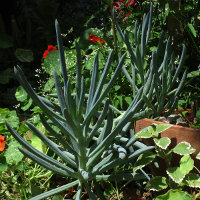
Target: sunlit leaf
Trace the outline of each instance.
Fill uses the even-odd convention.
[[[157,146],[165,150],[165,148],[166,150],[169,145],[170,145],[171,141],[168,137],[164,137],[162,138],[161,138],[157,139],[159,138],[154,138],[154,141]]]
[[[181,172],[180,168],[178,167],[171,167],[173,168],[168,168],[167,171],[166,171],[169,176],[175,183],[180,184],[183,180],[185,176],[185,174]]]
[[[178,190],[179,189],[175,190],[172,189],[170,190],[166,193],[162,195],[157,196],[156,199],[157,200],[193,200],[193,199],[192,195],[191,195],[184,191]]]
[[[178,154],[181,155],[188,155],[194,153],[196,150],[193,148],[191,146],[188,142],[180,142],[182,143],[177,144],[175,148],[174,147],[173,152]]]
[[[182,173],[187,174],[193,169],[194,165],[194,160],[189,156],[191,155],[186,155],[182,157],[180,161],[180,169]]]

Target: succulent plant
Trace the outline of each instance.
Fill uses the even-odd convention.
[[[76,70],[76,86],[71,85],[68,76],[64,55],[62,40],[59,25],[56,19],[55,23],[57,39],[63,81],[60,83],[60,78],[54,70],[54,77],[59,105],[40,96],[35,92],[27,80],[21,68],[17,66],[14,70],[17,79],[36,105],[42,109],[44,114],[39,116],[49,135],[53,136],[56,140],[51,140],[37,129],[33,124],[27,122],[27,126],[59,157],[59,160],[42,153],[33,147],[25,140],[6,122],[8,129],[12,134],[25,148],[19,148],[22,153],[37,163],[58,174],[64,177],[69,177],[72,182],[39,195],[30,199],[35,200],[43,199],[68,189],[76,185],[77,189],[76,200],[81,199],[83,187],[87,190],[88,195],[90,199],[105,199],[99,183],[101,181],[113,181],[138,180],[146,178],[146,174],[141,170],[140,173],[131,173],[113,174],[111,169],[124,164],[129,164],[145,152],[155,148],[151,146],[148,147],[135,139],[132,122],[150,115],[158,116],[165,108],[169,108],[173,109],[177,101],[177,97],[183,85],[186,73],[185,72],[178,88],[173,88],[181,71],[185,53],[185,46],[183,50],[180,63],[177,70],[174,63],[174,55],[170,49],[170,40],[168,40],[164,52],[161,48],[163,45],[163,37],[161,37],[157,50],[152,52],[152,58],[147,69],[144,68],[145,55],[145,50],[151,29],[152,11],[152,5],[150,12],[144,16],[141,35],[136,21],[135,25],[135,50],[131,47],[127,32],[123,33],[116,20],[117,27],[126,45],[131,58],[133,77],[132,79],[123,64],[127,54],[123,54],[109,81],[106,79],[109,72],[112,61],[113,52],[111,51],[101,75],[99,75],[98,70],[99,62],[97,53],[94,59],[93,69],[91,77],[90,88],[85,88],[84,77],[82,77],[81,52],[77,42],[76,46],[77,65]],[[132,85],[133,91],[133,100],[129,106],[120,116],[115,113],[117,109],[109,103],[109,99],[105,98],[121,72],[121,68]],[[135,80],[136,75],[141,81],[141,85],[140,89],[136,86]],[[58,133],[54,128],[55,125],[60,131]],[[77,92],[73,93],[73,87]]]
[[[171,44],[172,43],[169,37],[166,42],[163,31],[161,34],[157,48],[153,51],[151,56],[147,58],[147,48],[152,26],[152,17],[153,5],[151,2],[150,11],[143,16],[142,26],[138,25],[137,20],[134,24],[134,28],[133,32],[134,38],[134,42],[129,39],[129,35],[126,30],[123,32],[119,25],[113,9],[113,14],[117,29],[128,50],[131,62],[131,67],[129,68],[125,66],[122,67],[124,73],[128,79],[132,87],[133,95],[134,97],[142,86],[144,87],[142,97],[145,102],[146,106],[152,110],[151,116],[155,117],[160,116],[164,110],[168,109],[167,115],[171,114],[177,104],[179,95],[184,85],[186,77],[186,71],[185,69],[181,79],[178,83],[179,74],[183,71],[183,65],[185,57],[186,49],[184,44],[178,67],[175,63],[175,55],[172,49]],[[141,83],[139,88],[136,82],[138,79]],[[132,72],[131,77],[128,71]]]
[[[76,94],[72,93],[72,86],[67,75],[67,69],[65,63],[64,53],[59,25],[57,21],[55,23],[56,29],[58,48],[60,56],[61,67],[63,82],[63,87],[55,70],[54,77],[59,105],[56,104],[38,95],[33,89],[27,80],[21,68],[17,66],[14,70],[16,77],[29,96],[33,99],[34,103],[40,107],[44,113],[40,118],[49,135],[54,136],[57,142],[51,140],[41,132],[32,124],[27,121],[27,125],[33,133],[37,135],[59,158],[59,160],[53,158],[39,151],[33,147],[25,140],[6,122],[8,129],[18,142],[22,144],[24,148],[19,148],[23,154],[42,166],[58,174],[63,177],[69,177],[72,182],[39,195],[31,198],[31,200],[37,200],[45,198],[68,189],[76,185],[78,186],[76,200],[81,199],[83,187],[86,189],[90,199],[105,199],[98,182],[101,181],[112,181],[137,180],[144,179],[145,175],[141,173],[130,173],[114,174],[110,173],[111,169],[117,166],[125,164],[135,159],[144,152],[151,150],[152,146],[148,147],[138,141],[130,134],[125,133],[131,129],[131,122],[143,116],[151,110],[142,110],[143,106],[143,102],[142,98],[143,88],[136,94],[134,99],[129,107],[118,120],[115,120],[113,111],[106,96],[121,71],[126,54],[121,57],[117,66],[111,78],[107,83],[106,77],[109,71],[111,65],[113,52],[111,51],[106,64],[102,73],[98,81],[98,53],[94,59],[94,63],[89,91],[85,88],[84,77],[81,76],[81,53],[78,44],[76,43],[77,60],[76,83]],[[59,133],[54,129],[52,124],[60,129]]]

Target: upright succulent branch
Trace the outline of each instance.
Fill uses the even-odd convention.
[[[152,146],[148,147],[124,134],[129,130],[131,122],[138,118],[143,116],[147,111],[143,111],[143,102],[142,98],[143,88],[140,89],[129,107],[118,120],[114,120],[114,114],[109,104],[109,100],[105,100],[107,95],[121,71],[126,55],[125,53],[120,59],[113,74],[108,83],[106,79],[111,65],[113,53],[112,50],[102,73],[98,81],[98,53],[94,59],[94,63],[89,91],[85,87],[84,77],[82,77],[81,54],[78,44],[76,42],[77,61],[75,95],[72,94],[72,86],[68,77],[61,37],[59,25],[56,19],[56,32],[61,65],[61,69],[63,80],[63,85],[55,70],[54,75],[55,84],[59,105],[53,103],[37,94],[28,82],[23,72],[20,67],[16,67],[14,71],[18,80],[25,90],[37,105],[43,110],[44,114],[40,116],[41,120],[49,135],[53,136],[60,143],[57,144],[42,133],[32,124],[27,122],[29,129],[35,134],[60,158],[61,162],[39,151],[33,147],[25,140],[6,122],[8,129],[12,134],[25,148],[19,148],[22,153],[40,165],[64,177],[70,177],[73,181],[63,186],[49,191],[32,198],[30,200],[43,199],[63,191],[73,186],[77,185],[77,190],[76,200],[81,199],[83,186],[87,189],[90,199],[104,198],[99,185],[98,181],[118,181],[146,179],[145,175],[140,173],[132,173],[112,174],[111,171],[114,167],[128,163],[136,158],[141,154],[152,149]],[[56,131],[51,124],[58,127],[60,131]],[[130,147],[135,151],[129,151]],[[105,171],[107,175],[104,175]]]
[[[132,86],[134,97],[138,90],[138,86],[136,83],[136,78],[140,80],[141,84],[144,88],[143,93],[143,99],[145,102],[146,106],[152,110],[152,115],[155,117],[160,116],[164,110],[169,109],[169,112],[165,115],[169,115],[174,109],[177,104],[179,94],[184,85],[185,80],[186,76],[186,70],[183,74],[179,85],[177,81],[183,68],[183,64],[184,62],[186,49],[184,44],[183,47],[182,54],[178,65],[176,68],[174,54],[171,47],[171,41],[169,37],[165,43],[164,33],[161,34],[157,48],[158,49],[153,51],[149,59],[146,54],[146,50],[152,27],[152,18],[153,4],[151,3],[150,11],[145,15],[144,14],[142,24],[143,25],[139,26],[137,21],[135,22],[134,27],[134,42],[133,47],[126,31],[123,32],[116,18],[114,11],[113,10],[113,14],[118,32],[126,45],[128,51],[130,56],[131,62],[131,70],[123,66],[123,71],[128,80]],[[132,72],[132,79],[130,75],[129,76],[128,70]]]

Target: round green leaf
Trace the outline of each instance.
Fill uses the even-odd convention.
[[[24,157],[22,153],[20,152],[18,148],[22,146],[15,140],[11,140],[11,141],[8,145],[8,149],[6,151],[4,155],[5,155],[7,163],[10,164],[16,164],[20,162],[23,158]]]
[[[20,48],[16,49],[15,54],[16,58],[21,62],[32,62],[34,59],[32,50],[27,49],[23,49]]]
[[[14,128],[18,129],[19,127],[19,119],[15,110],[10,111],[9,109],[5,108],[0,108],[0,125],[2,124],[3,127],[2,127],[4,131],[8,129],[7,128],[5,124],[5,121],[9,122],[13,128]]]
[[[181,155],[188,155],[194,153],[196,150],[193,148],[191,146],[188,142],[182,142],[177,145],[176,146],[173,150],[174,153]]]
[[[147,189],[154,191],[159,191],[167,188],[168,187],[167,178],[165,177],[157,176],[155,177],[154,177],[147,183],[146,188]]]
[[[166,171],[168,175],[175,183],[180,184],[183,180],[185,176],[185,174],[181,172],[180,168],[178,167],[171,167],[173,168],[168,168]]]
[[[180,161],[180,169],[182,173],[187,174],[193,169],[194,165],[194,160],[189,156],[191,155],[186,155],[182,157]]]
[[[160,196],[156,197],[156,200],[193,200],[193,199],[192,195],[191,195],[184,191],[178,190],[179,189],[175,190],[172,189],[170,190],[166,193],[162,195],[158,195]]]
[[[24,90],[22,86],[19,86],[16,90],[15,96],[18,101],[23,102],[27,99],[28,95],[25,90]]]
[[[169,145],[170,145],[171,141],[168,137],[164,137],[162,138],[161,138],[157,139],[159,138],[154,138],[154,141],[157,146],[165,150],[165,148],[166,150]]]
[[[59,52],[56,50],[51,51],[49,52],[44,60],[43,66],[46,73],[51,74],[49,75],[53,75],[54,70],[56,70],[57,74],[60,75],[61,73],[60,65]]]

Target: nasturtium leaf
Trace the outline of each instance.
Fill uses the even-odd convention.
[[[15,52],[15,55],[17,59],[21,62],[32,62],[34,60],[33,51],[28,49],[17,48]]]
[[[162,195],[157,196],[156,199],[157,200],[193,200],[193,199],[192,195],[188,194],[187,192],[176,189],[177,190],[172,189],[171,188],[168,192]]]
[[[23,102],[27,99],[28,95],[27,93],[22,86],[19,86],[16,90],[15,96],[18,101]]]
[[[185,176],[185,174],[181,172],[180,167],[171,167],[173,168],[168,168],[166,171],[168,175],[175,183],[180,184],[183,180]]]
[[[163,150],[168,149],[166,148],[170,145],[171,141],[168,137],[162,137],[164,138],[161,138],[157,139],[159,138],[154,138],[154,141],[156,145],[162,149],[165,149]]]
[[[196,155],[196,159],[200,160],[200,152]]]
[[[182,157],[180,161],[180,169],[183,174],[188,174],[194,167],[194,160],[189,156],[191,155],[186,155]]]
[[[189,173],[191,174],[187,174],[183,182],[185,185],[196,188],[200,188],[200,176],[198,174],[194,173]]]
[[[60,75],[61,73],[60,65],[59,52],[56,50],[51,51],[49,52],[44,60],[43,65],[44,70],[45,68],[45,72],[51,75],[53,75],[54,70],[56,70],[57,74]]]
[[[146,187],[146,189],[154,191],[159,191],[167,188],[168,187],[167,178],[165,177],[160,176],[156,176],[151,179],[150,180],[147,184]]]
[[[46,146],[39,137],[38,137],[34,134],[32,134],[31,143],[32,146],[34,147],[38,150],[42,152],[45,152],[46,150]],[[45,130],[42,124],[43,123],[39,123],[36,127],[38,129],[43,133],[44,133],[44,129]]]
[[[9,144],[8,143],[8,148],[5,152],[6,162],[9,164],[16,164],[20,162],[23,158],[24,157],[22,153],[20,152],[18,148],[22,146],[15,140],[11,140]]]
[[[191,146],[188,142],[182,142],[178,144],[177,144],[175,148],[173,150],[174,153],[181,155],[188,155],[194,153],[196,150],[193,148]]]
[[[50,92],[54,86],[55,85],[54,80],[55,79],[51,78],[45,83],[44,90],[45,91]]]
[[[160,133],[170,128],[172,125],[168,124],[159,124],[157,125],[156,126],[156,132]]]
[[[19,127],[19,119],[15,110],[10,111],[9,109],[5,108],[0,108],[0,124],[3,124],[4,125],[4,129],[8,130],[7,129],[7,128],[5,124],[5,120],[6,121],[14,128],[18,129]]]
[[[34,134],[32,134],[32,136],[31,145],[41,152],[43,152],[43,149],[42,144],[43,144],[41,140]]]
[[[151,152],[147,152],[142,154],[141,154],[136,161],[134,165],[133,171],[136,172],[137,170],[142,168],[150,163],[155,159],[156,155],[155,153]]]

